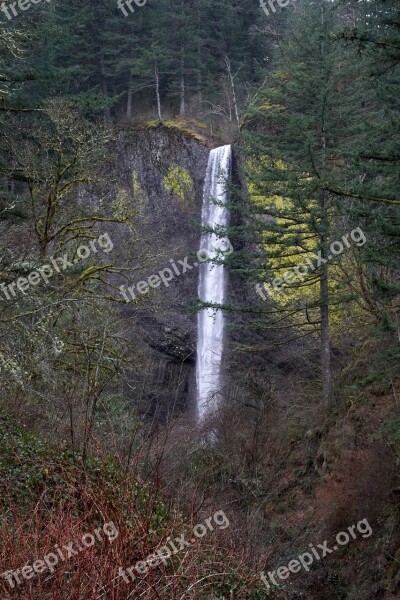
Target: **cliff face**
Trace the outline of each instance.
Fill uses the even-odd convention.
[[[183,411],[189,414],[194,403],[195,386],[196,334],[197,319],[193,306],[197,298],[199,270],[196,254],[199,248],[203,188],[210,149],[224,143],[209,139],[200,126],[191,124],[191,128],[175,122],[164,126],[150,126],[119,132],[97,190],[92,190],[89,201],[103,205],[112,204],[116,211],[134,211],[135,232],[125,231],[118,225],[109,228],[114,244],[113,256],[127,260],[132,270],[125,279],[120,276],[113,281],[116,295],[120,298],[124,326],[123,333],[132,346],[132,356],[138,357],[136,367],[125,377],[124,396],[138,406],[140,413],[158,421]],[[228,313],[228,326],[224,359],[225,376],[223,392],[228,402],[245,402],[254,386],[264,387],[266,381],[278,386],[287,376],[296,378],[299,371],[304,375],[307,369],[305,363],[299,370],[299,357],[308,353],[302,343],[292,343],[289,348],[273,348],[279,334],[270,330],[259,332],[241,329],[242,317],[236,313]],[[269,305],[261,302],[254,290],[241,276],[229,273],[228,304],[258,306],[267,311]],[[239,155],[234,153],[232,178],[235,186],[245,187]],[[238,344],[259,346],[259,352],[236,352]],[[232,214],[232,225],[241,225],[241,216]],[[232,239],[235,249],[241,250],[240,243]]]
[[[210,147],[218,145],[196,131],[187,131],[169,126],[155,126],[120,133],[115,144],[115,152],[110,158],[102,178],[101,190],[93,190],[92,200],[96,202],[111,202],[122,210],[134,210],[137,229],[132,235],[129,231],[124,239],[120,226],[112,230],[118,250],[135,270],[126,278],[113,281],[118,296],[120,286],[124,285],[124,293],[129,302],[123,304],[124,335],[130,340],[140,358],[137,368],[129,374],[125,383],[125,397],[138,404],[140,413],[159,420],[191,407],[195,387],[196,313],[190,309],[197,297],[198,271],[196,253],[199,248],[203,186]]]

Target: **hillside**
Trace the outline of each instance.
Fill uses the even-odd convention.
[[[400,600],[400,271],[400,111],[400,18],[397,0],[107,0],[0,1],[0,600]]]

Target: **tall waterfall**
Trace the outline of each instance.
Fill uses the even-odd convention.
[[[220,392],[222,383],[221,374],[221,366],[224,338],[224,316],[222,311],[206,308],[198,312],[198,331],[196,372],[197,392],[197,422],[203,422],[205,418],[213,414],[218,407],[221,396]],[[202,227],[224,226],[228,224],[229,213],[226,208],[212,202],[214,199],[224,204],[227,200],[226,181],[230,176],[232,152],[230,144],[211,150],[208,163],[204,188],[202,215]],[[221,305],[225,302],[227,281],[226,269],[224,265],[218,265],[211,262],[204,262],[200,267],[198,293],[200,300]],[[203,233],[201,238],[200,255],[223,259],[223,255],[233,250],[228,239],[219,237],[213,233]]]

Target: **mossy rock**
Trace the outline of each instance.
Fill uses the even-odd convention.
[[[194,188],[193,181],[188,171],[178,165],[170,167],[166,176],[164,177],[163,182],[165,189],[177,197],[183,207],[187,208],[191,205],[194,198]]]
[[[158,121],[160,120],[150,120],[142,123],[139,128],[144,129],[165,128],[169,130],[174,130],[194,139],[203,145],[208,145],[208,140],[206,136],[209,127],[205,124],[193,119],[185,118],[179,118],[175,120]]]

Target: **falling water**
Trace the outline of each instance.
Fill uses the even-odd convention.
[[[205,308],[198,312],[198,331],[196,377],[197,385],[197,422],[203,422],[205,418],[213,414],[219,405],[221,394],[221,364],[223,348],[224,328],[224,316],[222,311],[209,308]],[[232,150],[230,144],[215,149],[210,152],[204,188],[202,215],[202,227],[224,226],[228,224],[229,213],[225,207],[212,202],[216,200],[222,203],[227,202],[226,181],[230,176]],[[202,301],[221,305],[225,302],[227,279],[225,266],[204,262],[200,267],[198,294]],[[222,258],[221,252],[228,254],[232,249],[228,239],[219,237],[213,233],[202,233],[200,251],[205,256]]]

